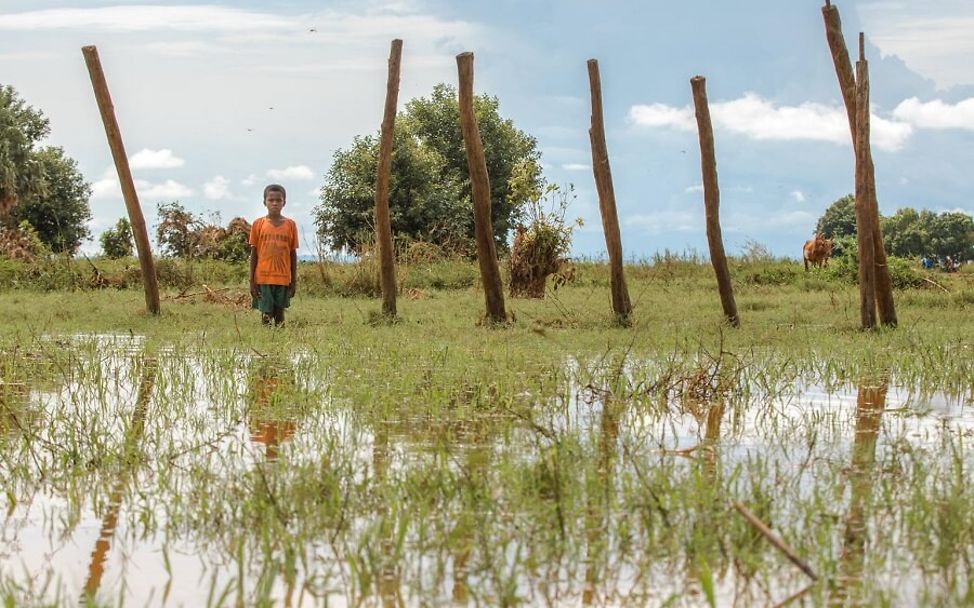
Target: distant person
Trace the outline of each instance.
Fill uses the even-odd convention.
[[[921,264],[924,269],[929,270],[933,268],[933,262],[931,258],[925,255],[921,260]]]
[[[253,223],[249,241],[251,248],[249,280],[253,302],[252,307],[261,311],[263,324],[268,325],[273,321],[276,326],[284,326],[284,312],[297,290],[297,260],[298,236],[295,222],[281,214],[286,202],[286,191],[281,185],[271,184],[264,188],[263,203],[267,210],[266,216],[259,218]]]

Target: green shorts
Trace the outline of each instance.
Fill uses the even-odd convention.
[[[252,308],[258,310],[265,314],[272,314],[275,309],[284,309],[289,307],[290,303],[290,290],[289,286],[283,285],[272,285],[262,284],[258,286],[260,293],[260,297],[252,299]]]

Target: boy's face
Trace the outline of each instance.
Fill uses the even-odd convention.
[[[264,203],[268,211],[268,215],[272,217],[280,216],[281,212],[285,205],[285,200],[283,194],[277,191],[269,191],[264,199]]]

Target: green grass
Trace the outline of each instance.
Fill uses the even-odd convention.
[[[371,278],[359,267],[303,265],[300,291],[282,331],[260,326],[256,313],[188,296],[203,282],[242,293],[244,282],[234,267],[186,265],[194,283],[167,284],[161,316],[147,315],[141,290],[8,289],[0,294],[5,331],[0,336],[0,508],[7,516],[0,530],[0,598],[9,605],[71,604],[81,597],[98,531],[113,512],[119,524],[108,536],[105,567],[92,604],[183,602],[197,605],[365,602],[579,605],[584,602],[635,605],[774,604],[810,582],[732,509],[739,499],[784,538],[821,577],[806,596],[811,603],[962,605],[974,603],[970,566],[974,553],[973,417],[939,418],[925,405],[938,393],[969,404],[974,394],[974,292],[970,275],[929,275],[946,287],[897,290],[900,328],[859,331],[857,288],[824,272],[805,273],[792,263],[770,260],[733,263],[741,330],[723,324],[712,271],[697,260],[669,256],[626,268],[635,310],[631,327],[619,327],[612,318],[604,266],[580,262],[576,282],[541,301],[507,301],[512,323],[497,328],[481,325],[484,303],[473,264],[444,262],[407,269],[397,323],[377,323],[378,300],[352,294]],[[885,384],[910,396],[891,398],[876,427],[869,427],[870,409],[856,406],[857,388]]]

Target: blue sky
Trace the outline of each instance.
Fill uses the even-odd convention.
[[[474,51],[477,91],[499,96],[502,113],[538,139],[549,181],[575,185],[578,196],[569,212],[586,220],[575,241],[575,255],[599,255],[604,252],[588,142],[589,106],[586,59],[600,61],[609,151],[627,257],[643,258],[663,249],[706,251],[699,158],[689,81],[696,73],[706,76],[714,121],[725,245],[733,254],[752,241],[794,258],[828,204],[853,190],[853,161],[845,117],[826,43],[819,0],[757,0],[744,4],[709,0],[659,1],[417,0],[317,2],[196,2],[0,0],[0,78],[51,119],[50,143],[66,147],[94,187],[92,231],[97,235],[125,212],[79,47],[98,45],[149,224],[158,202],[177,199],[195,211],[219,212],[224,222],[235,216],[260,216],[262,185],[277,180],[289,188],[286,213],[296,218],[310,254],[314,230],[311,213],[333,154],[356,135],[375,132],[381,120],[389,41],[397,36],[405,41],[400,102],[429,93],[436,82],[456,83],[456,53]],[[887,214],[902,206],[974,212],[974,4],[968,0],[862,0],[837,3],[851,49],[860,30],[865,31],[871,71],[874,150],[881,210]]]

